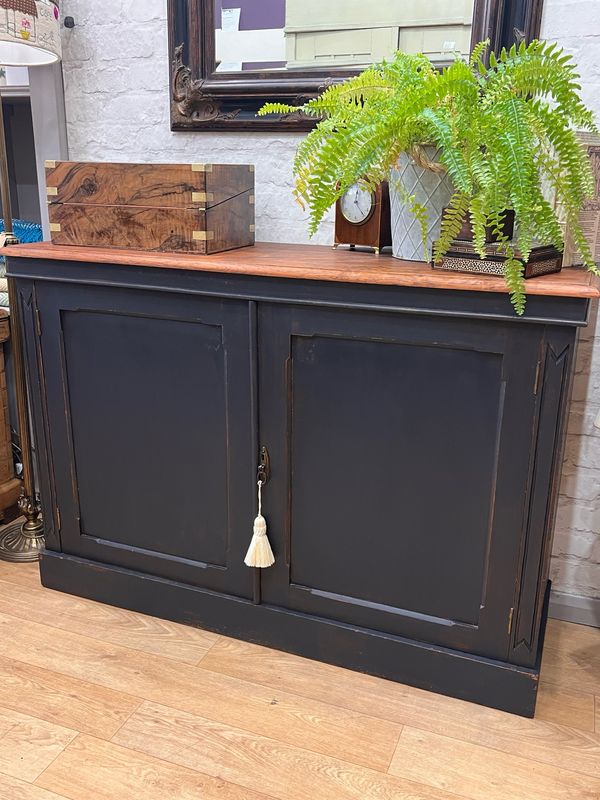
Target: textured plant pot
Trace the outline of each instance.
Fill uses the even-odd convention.
[[[439,238],[443,209],[449,204],[453,191],[453,185],[445,172],[435,172],[418,165],[408,154],[402,153],[396,166],[391,172],[389,185],[391,204],[392,247],[394,257],[406,260],[423,261],[431,261],[432,243]],[[403,193],[398,189],[400,183],[405,193],[413,197],[426,208],[428,217],[426,247],[423,246],[421,227],[404,200]],[[428,161],[438,162],[439,150],[433,147],[423,147],[423,151]]]

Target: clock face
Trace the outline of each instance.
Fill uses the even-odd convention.
[[[356,183],[347,190],[340,200],[340,209],[342,214],[347,221],[353,224],[360,224],[365,222],[371,214],[374,208],[374,196],[365,186],[360,183]]]

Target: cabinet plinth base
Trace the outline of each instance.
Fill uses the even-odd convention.
[[[256,605],[245,599],[216,593],[172,581],[47,550],[41,556],[41,576],[43,586],[97,601],[183,623],[196,625],[226,635],[362,672],[528,717],[533,717],[539,680],[539,657],[535,668],[527,668],[462,652],[268,605]]]

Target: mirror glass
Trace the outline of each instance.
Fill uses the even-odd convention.
[[[424,52],[433,62],[448,61],[454,54],[469,55],[474,0],[215,0],[216,72],[234,72],[258,70],[286,71],[343,67],[359,68],[389,57],[398,49],[408,52]]]

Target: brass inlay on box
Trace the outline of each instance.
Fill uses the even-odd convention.
[[[45,168],[48,169],[52,169],[56,168],[56,163],[58,163],[54,160],[46,160],[45,163]]]
[[[49,227],[51,232],[60,232],[61,230],[61,224],[57,223],[50,223]]]
[[[212,172],[213,168],[213,164],[202,164],[191,164],[191,168],[193,172]]]
[[[58,194],[58,188],[56,187],[52,187],[48,186],[47,189],[47,195],[50,196],[57,196]]]
[[[210,241],[214,240],[215,236],[214,231],[193,231],[192,234],[193,240],[200,241]]]
[[[256,204],[255,203],[255,196],[251,194],[250,196],[249,194],[249,203],[252,205]]]
[[[254,224],[252,224],[249,226],[249,230],[251,233],[255,232],[255,228],[256,229]]]
[[[197,203],[195,202],[201,203],[212,202],[214,199],[214,194],[205,192],[192,192],[192,202]]]

